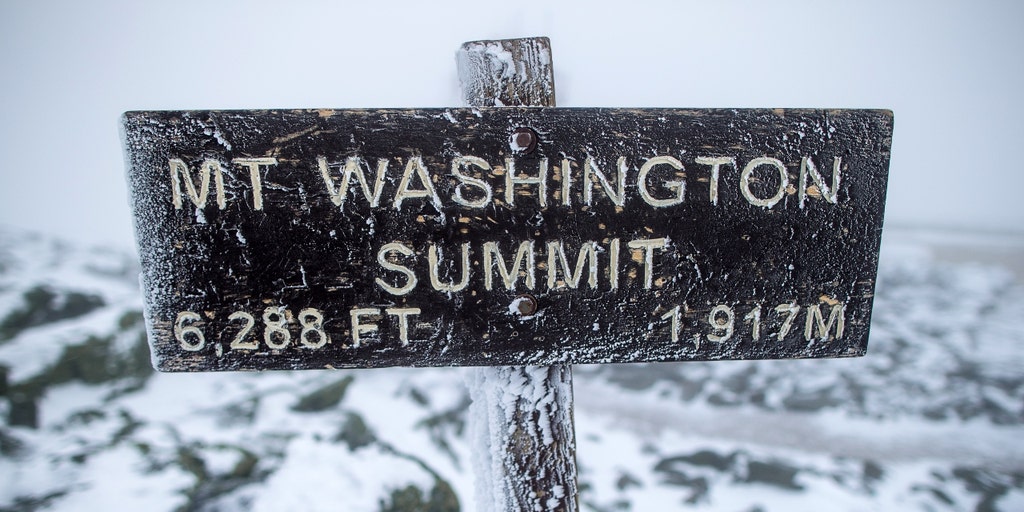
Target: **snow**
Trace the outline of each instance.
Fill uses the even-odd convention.
[[[551,448],[555,440],[552,422],[568,422],[572,418],[571,409],[572,392],[571,383],[551,376],[559,371],[546,367],[495,367],[472,369],[467,382],[473,402],[469,406],[468,420],[473,467],[476,478],[475,492],[477,508],[481,510],[508,510],[520,508],[540,507],[542,503],[551,508],[559,503],[559,497],[565,495],[564,487],[556,484],[551,491],[552,497],[544,501],[535,494],[526,498],[516,489],[532,487],[523,480],[527,475],[509,474],[511,468],[533,467],[535,453],[528,452],[527,444],[539,451],[542,444],[553,459],[544,467],[558,474],[547,477],[546,481],[563,482],[572,478],[566,471],[570,471],[559,458],[560,451]],[[536,410],[535,424],[526,424],[519,414],[528,414]],[[528,499],[532,503],[521,503],[518,499]],[[522,441],[523,436],[529,438],[530,442]]]
[[[180,489],[188,484],[189,476],[181,472],[169,472],[159,478],[138,478],[145,469],[137,460],[134,448],[123,446],[101,453],[89,460],[90,470],[104,476],[101,478],[79,479],[72,488],[76,488],[76,492],[69,493],[68,497],[60,501],[60,507],[66,510],[151,510],[155,503],[173,503],[180,500],[177,496]],[[52,479],[55,475],[47,475],[46,480]]]
[[[987,500],[994,510],[1016,510],[1024,499],[1021,480],[1024,428],[1024,330],[1015,319],[1024,318],[1024,275],[1010,268],[941,258],[956,237],[886,230],[871,338],[866,358],[843,359],[575,366],[573,390],[581,510],[973,510]],[[0,427],[0,508],[38,502],[55,511],[99,508],[261,510],[380,510],[395,497],[425,500],[453,495],[462,510],[485,510],[503,502],[490,492],[504,462],[501,436],[473,438],[467,422],[505,424],[516,394],[545,417],[569,410],[568,398],[537,385],[542,369],[394,369],[350,371],[160,374],[87,381],[75,377],[47,386],[39,397],[38,428],[10,425],[17,404],[10,398],[25,395],[28,383],[56,366],[66,347],[79,346],[89,335],[113,339],[112,354],[130,354],[143,325],[122,328],[124,312],[138,311],[141,303],[131,264],[118,253],[85,249],[8,229],[0,239],[0,320],[22,305],[22,293],[41,285],[102,297],[104,306],[80,315],[34,326],[0,343],[0,364],[10,368],[8,394],[0,399],[0,410],[9,421]],[[350,378],[340,401],[300,412],[296,406],[314,391],[335,385]],[[974,253],[1000,255],[1013,241],[967,245]],[[535,440],[548,446],[557,440],[553,424],[540,423]],[[556,488],[537,505],[542,508],[570,490]],[[467,410],[469,384],[479,401]]]
[[[346,510],[361,511],[379,511],[379,496],[412,484],[430,490],[433,480],[415,462],[389,456],[378,448],[366,448],[351,453],[347,448],[328,441],[303,437],[292,440],[289,445],[289,458],[252,497],[255,511],[303,510],[308,511],[335,511],[342,502]]]

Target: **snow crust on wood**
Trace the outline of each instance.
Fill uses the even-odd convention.
[[[477,508],[482,511],[543,510],[576,511],[575,441],[573,432],[571,367],[567,365],[544,367],[485,367],[474,369],[468,380],[472,400],[469,417],[474,449],[473,464],[476,471]]]
[[[550,45],[548,37],[467,42],[457,54],[458,71],[464,99],[469,106],[555,106],[555,97]]]

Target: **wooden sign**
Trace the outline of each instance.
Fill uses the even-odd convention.
[[[147,318],[155,366],[167,371],[579,363],[855,356],[865,353],[875,280],[892,130],[892,112],[876,110],[575,109],[506,107],[449,109],[128,112],[123,119],[129,181],[141,259]]]

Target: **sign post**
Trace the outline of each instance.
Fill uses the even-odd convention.
[[[479,509],[496,511],[537,510],[575,512],[578,508],[571,364],[532,367],[476,367],[470,389],[472,400],[470,410],[476,453],[474,464],[477,477],[477,500]],[[549,39],[541,37],[509,40],[467,42],[456,55],[462,91],[468,105],[481,107],[508,106],[555,107],[554,77]],[[539,136],[532,127],[524,126],[511,131],[510,149],[524,153],[535,152]],[[516,298],[512,311],[525,317],[537,315],[537,298],[528,294]]]
[[[501,490],[492,507],[575,510],[576,496],[571,410],[571,364],[588,363],[860,356],[866,351],[877,265],[892,131],[892,112],[877,110],[757,109],[555,109],[550,52],[546,38],[467,43],[458,58],[469,108],[442,109],[187,111],[129,112],[122,117],[127,171],[141,264],[145,310],[154,366],[163,371],[205,371],[423,366],[499,367],[476,373],[484,415],[508,427],[483,440],[505,449],[488,452],[489,484]]]

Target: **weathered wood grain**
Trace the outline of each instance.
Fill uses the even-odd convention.
[[[468,106],[555,106],[555,89],[550,41],[545,37],[476,41],[464,43],[456,56],[463,97]]]
[[[892,117],[886,110],[739,110],[496,108],[467,109],[136,112],[125,114],[128,173],[141,259],[149,332],[158,368],[177,371],[340,367],[542,365],[568,363],[856,356],[866,349],[885,195]],[[355,177],[341,205],[334,203],[347,160],[357,161],[372,189],[380,160],[387,164],[378,206],[372,206]],[[203,206],[197,206],[178,172],[179,209],[174,205],[172,159],[188,167],[199,197],[202,164],[216,161],[223,173],[209,172]],[[589,202],[582,174],[591,159],[617,190],[618,158],[624,158],[626,181],[620,207],[592,175]],[[508,287],[492,254],[486,270],[488,241],[509,268],[523,243],[533,243],[532,280],[521,265]],[[438,199],[401,194],[404,173],[421,161]],[[506,194],[509,161],[519,177],[536,175],[546,161],[548,172],[543,206],[537,184],[515,183],[512,196]],[[461,172],[491,186],[490,197],[452,175],[452,162],[472,155],[490,168],[464,166]],[[315,332],[302,344],[301,311],[313,308],[331,342],[318,346]],[[511,148],[510,138],[521,126],[534,130],[540,138],[532,154]],[[574,287],[559,258],[576,271],[579,251],[589,245],[598,259],[595,276],[586,257]],[[380,254],[389,265],[403,265],[417,276],[416,286],[401,295],[385,289],[409,285],[407,275],[381,264]],[[639,185],[644,162],[670,155],[685,169],[658,164]],[[285,316],[287,337],[264,320],[269,307]],[[450,291],[463,280],[461,253],[468,244],[468,282],[458,291]],[[568,207],[561,193],[563,166],[572,177]],[[735,159],[735,165],[720,165],[715,180],[711,157]],[[655,205],[674,196],[684,182],[685,195],[679,204]],[[533,299],[536,313],[520,314],[520,301]],[[822,187],[807,175],[810,161],[821,174]],[[425,189],[415,171],[405,189]],[[230,345],[248,323],[252,327],[238,347]],[[383,250],[391,242],[406,247],[409,254]],[[835,161],[840,167],[839,187],[832,187]],[[358,346],[353,339],[354,324],[363,325]],[[438,265],[430,266],[430,246],[437,251]],[[327,163],[327,182],[318,165],[319,156]],[[274,166],[253,164],[263,158],[276,158]],[[665,239],[657,248],[637,245]]]

